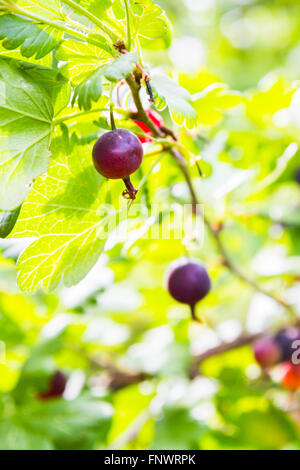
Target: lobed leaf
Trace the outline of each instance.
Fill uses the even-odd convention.
[[[103,68],[99,68],[90,75],[90,76],[77,86],[74,92],[72,102],[73,106],[77,98],[78,101],[78,105],[80,109],[88,110],[92,107],[92,102],[98,101],[102,93]]]
[[[126,77],[132,70],[138,59],[137,53],[133,52],[132,53],[124,54],[108,65],[101,67],[94,71],[76,87],[72,101],[74,105],[75,99],[78,99],[78,104],[80,109],[90,110],[93,102],[97,102],[102,94],[102,83],[103,77],[112,82],[118,81]]]
[[[67,63],[61,68],[61,72],[71,80],[73,84],[77,85],[79,84],[98,68],[106,64],[111,59],[111,55],[95,46],[82,43],[73,39],[67,39],[61,46],[56,54],[57,59]]]
[[[118,81],[125,78],[132,70],[134,66],[138,60],[138,55],[135,51],[127,54],[123,54],[105,68],[104,74],[107,79],[111,81]]]
[[[155,99],[158,109],[163,109],[166,105],[169,107],[172,117],[177,124],[182,125],[184,122],[189,123],[193,123],[196,117],[195,111],[190,102],[191,97],[189,92],[167,76],[163,75],[154,75],[151,83],[155,93]]]
[[[7,14],[0,16],[0,39],[3,39],[2,46],[9,50],[17,49],[20,45],[21,46],[20,50],[22,55],[28,58],[33,57],[36,59],[41,59],[59,46],[62,38],[62,33],[46,25],[37,24],[19,16],[11,14]]]
[[[42,173],[47,169],[50,154],[48,149],[50,141],[51,123],[53,116],[53,107],[49,96],[44,89],[31,79],[16,61],[0,58],[0,209],[5,210],[13,210],[21,204],[29,191],[32,180]]]
[[[223,118],[225,111],[245,102],[245,98],[239,93],[228,90],[225,84],[221,83],[212,83],[199,93],[194,94],[192,97],[193,105],[196,111],[198,123],[204,125],[213,125],[218,123]]]

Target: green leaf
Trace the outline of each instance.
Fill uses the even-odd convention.
[[[5,238],[10,234],[14,227],[19,215],[21,206],[12,211],[0,212],[0,238]]]
[[[173,450],[178,449],[193,449],[197,448],[195,443],[205,430],[205,426],[191,416],[190,410],[188,408],[180,407],[166,407],[163,413],[163,417],[155,423],[155,437],[152,446],[153,449],[169,449]]]
[[[160,109],[163,109],[166,105],[169,107],[172,117],[177,124],[181,126],[185,122],[188,127],[193,124],[195,120],[196,114],[190,102],[191,97],[188,91],[175,82],[167,76],[163,75],[154,75],[151,83],[154,89],[156,106]]]
[[[87,396],[78,398],[70,401],[64,400],[50,400],[45,403],[38,404],[31,406],[29,410],[24,409],[20,411],[20,418],[24,420],[29,429],[39,435],[44,435],[55,441],[78,441],[79,434],[82,438],[87,431],[91,430],[100,432],[104,437],[108,430],[111,420],[113,410],[111,404]]]
[[[62,12],[61,0],[35,0],[33,3],[32,0],[22,0],[19,5],[25,10],[30,10],[46,18],[57,20],[65,20]]]
[[[0,450],[53,450],[53,446],[47,437],[43,437],[32,433],[20,425],[16,424],[11,421],[7,421],[0,424]]]
[[[274,450],[282,448],[284,445],[297,440],[297,432],[293,423],[288,416],[288,415],[271,405],[267,409],[263,410],[257,409],[247,410],[243,410],[237,422],[237,433],[239,440],[247,445],[264,450]],[[272,433],[268,432],[272,428]]]
[[[91,109],[92,103],[98,101],[102,93],[102,82],[103,76],[111,81],[118,81],[126,77],[132,70],[138,59],[138,55],[134,52],[132,52],[121,56],[107,66],[101,67],[94,71],[77,86],[75,90],[72,102],[74,104],[75,100],[78,99],[78,108],[87,110]]]
[[[142,0],[140,3],[144,10],[142,15],[135,15],[135,28],[137,34],[149,39],[157,39],[162,37],[166,34],[167,30],[167,26],[163,14],[163,10],[151,0]]]
[[[41,66],[27,62],[23,62],[19,61],[18,65],[34,82],[39,84],[45,91],[49,96],[54,109],[54,117],[65,108],[68,104],[70,99],[71,89],[70,85],[65,77],[61,74],[59,70]]]
[[[53,116],[53,109],[49,95],[22,70],[16,61],[0,58],[0,191],[0,208],[5,211],[14,209],[22,203],[28,193],[32,180],[47,169],[50,154],[48,148],[50,142],[51,124]]]
[[[28,198],[22,208],[20,216],[14,231],[14,236],[34,236],[39,237],[23,253],[19,259],[18,266],[18,282],[21,289],[30,292],[35,292],[40,286],[47,290],[55,288],[62,279],[66,286],[71,286],[79,282],[87,273],[95,263],[103,249],[106,236],[107,225],[110,219],[110,213],[101,214],[101,203],[104,199],[103,192],[103,184],[105,180],[96,172],[91,162],[91,147],[78,147],[68,158],[60,156],[52,160],[50,168],[46,174],[37,179]]]
[[[169,20],[162,9],[151,0],[142,0],[138,2],[131,0],[130,5],[132,13],[132,24],[135,35],[137,35],[142,47],[148,49],[160,49],[169,47],[171,43],[171,29]]]
[[[102,93],[102,88],[103,68],[99,68],[99,69],[95,71],[79,85],[75,89],[72,101],[73,106],[77,98],[78,100],[78,105],[80,109],[89,110],[92,105],[92,101],[97,102],[100,97]]]
[[[105,68],[104,74],[107,79],[111,81],[118,81],[125,78],[132,70],[134,66],[138,60],[138,56],[136,52],[130,52],[132,53],[124,54],[119,57],[112,63]]]
[[[81,449],[86,441],[88,441],[88,448],[92,448],[96,439],[104,442],[110,427],[113,411],[112,407],[109,403],[92,398],[88,396],[85,396],[69,401],[61,399],[55,399],[40,403],[36,400],[29,405],[19,406],[17,414],[12,416],[11,419],[0,424],[0,450],[41,450],[64,449]]]
[[[106,402],[86,395],[74,400],[53,399],[39,403],[37,400],[23,406],[19,406],[17,415],[13,415],[12,419],[18,424],[7,423],[0,426],[0,437],[6,433],[10,434],[10,439],[1,439],[2,449],[6,446],[10,449],[48,449],[67,450],[69,449],[80,450],[90,449],[94,447],[95,442],[106,442],[106,437],[110,427],[113,411],[112,406]]]
[[[213,83],[205,88],[203,91],[192,96],[193,105],[196,111],[198,123],[204,125],[213,125],[218,123],[223,117],[226,110],[234,107],[246,101],[245,99],[240,93],[227,90],[226,84],[220,83]]]
[[[79,1],[80,5],[99,18],[101,18],[106,15],[105,14],[107,9],[111,7],[112,3],[112,0],[83,0]]]
[[[20,45],[21,54],[25,57],[29,58],[35,56],[35,59],[41,59],[53,50],[59,46],[62,38],[62,33],[48,26],[43,26],[21,17],[11,14],[8,14],[0,16],[0,39],[3,39],[2,46],[9,50],[17,49]]]
[[[73,39],[67,39],[61,46],[56,54],[56,59],[67,63],[59,70],[71,80],[73,84],[78,85],[88,76],[111,59],[111,54],[93,45],[82,43]]]
[[[3,305],[1,305],[0,322],[0,340],[5,342],[6,346],[7,347],[11,345],[16,345],[21,343],[24,339],[24,334],[22,330],[20,325],[18,324],[5,313],[3,313]]]

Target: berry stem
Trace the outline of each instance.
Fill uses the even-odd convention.
[[[114,107],[112,96],[113,90],[113,84],[111,84],[110,91],[110,120],[111,128],[113,131],[116,130],[115,120],[114,119],[114,115],[113,111]]]
[[[138,190],[133,187],[135,186],[133,186],[129,176],[124,178],[123,179],[124,183],[126,187],[126,190],[123,191],[122,195],[127,199],[135,200]]]
[[[195,305],[190,305],[191,315],[193,320],[199,323],[202,323],[200,319],[196,316],[195,307]]]
[[[77,119],[80,117],[91,114],[107,111],[107,108],[95,108],[91,110],[74,113],[67,115],[65,115],[53,121],[52,122],[52,126],[56,126],[62,122],[69,120]],[[126,117],[128,117],[129,113],[123,109],[115,108],[114,107],[114,111],[125,116]]]
[[[114,119],[113,106],[110,106],[110,120],[111,128],[112,130],[116,130],[115,120]]]

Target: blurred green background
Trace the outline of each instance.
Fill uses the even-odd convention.
[[[15,262],[27,240],[9,239],[0,242],[0,338],[3,348],[0,369],[0,449],[300,449],[300,403],[298,395],[283,388],[277,378],[276,370],[266,377],[256,363],[250,345],[205,360],[193,381],[189,377],[189,369],[194,356],[225,341],[232,341],[244,331],[255,333],[268,328],[277,328],[289,322],[288,314],[271,299],[257,292],[237,278],[224,267],[213,241],[206,233],[203,246],[193,245],[187,240],[150,240],[139,238],[113,242],[85,279],[73,288],[59,288],[51,294],[24,295],[17,289]],[[170,72],[193,94],[213,88],[196,102],[200,127],[188,133],[180,127],[182,141],[199,160],[205,178],[201,179],[194,165],[191,170],[195,186],[209,217],[223,224],[222,238],[236,263],[251,277],[255,278],[269,291],[279,293],[300,312],[300,187],[293,177],[300,163],[299,155],[300,99],[299,89],[300,65],[300,6],[298,0],[158,0],[171,20],[174,40],[169,50],[148,50],[143,58],[154,68],[163,68]],[[196,308],[204,324],[190,322],[188,307],[175,303],[164,287],[165,272],[170,262],[188,252],[193,257],[205,262],[213,282],[213,290]],[[180,203],[189,201],[187,188],[170,157],[166,157],[147,184],[151,202]],[[40,395],[56,370],[62,371],[68,380],[63,398],[43,400]],[[230,90],[242,93],[241,104],[231,110],[233,103],[216,83],[227,84]]]

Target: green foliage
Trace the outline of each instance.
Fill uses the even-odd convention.
[[[163,75],[155,75],[152,80],[153,88],[157,94],[156,99],[156,107],[161,110],[165,108],[166,104],[169,107],[172,117],[177,124],[182,125],[186,117],[187,125],[193,124],[196,116],[195,112],[190,102],[191,98],[189,92],[168,77]]]
[[[0,238],[6,238],[10,233],[13,229],[14,227],[20,212],[20,207],[19,207],[15,209],[16,210],[5,212],[1,212],[0,215]]]
[[[132,70],[135,64],[138,60],[138,56],[137,53],[129,53],[121,56],[117,59],[111,64],[106,67],[104,73],[105,76],[109,81],[116,82],[126,78]]]
[[[102,85],[103,69],[101,68],[96,70],[81,83],[76,87],[73,98],[73,105],[78,98],[78,103],[79,109],[83,109],[87,110],[91,109],[92,102],[97,102],[100,97],[102,93]]]
[[[0,188],[1,201],[0,205],[2,210],[12,210],[21,204],[29,191],[29,185],[33,179],[47,169],[49,157],[48,149],[51,131],[51,122],[53,115],[53,108],[49,97],[40,85],[32,80],[23,72],[15,61],[1,58],[0,63],[1,91],[0,96],[1,142]]]
[[[153,443],[153,449],[176,450],[184,449],[191,450],[197,448],[197,442],[204,431],[205,427],[201,425],[198,421],[191,416],[189,408],[183,408],[179,407],[177,408],[171,408],[164,410],[163,417],[157,421],[155,431],[155,439]]]
[[[12,50],[17,48],[20,46],[21,54],[25,57],[29,58],[35,56],[35,59],[40,59],[42,58],[58,47],[63,33],[57,33],[54,29],[47,27],[45,28],[33,23],[30,21],[15,15],[8,14],[0,16],[0,39],[4,39],[2,45],[5,49]]]
[[[0,426],[0,435],[1,439],[0,450],[51,450],[55,449],[72,450],[86,450],[96,438],[104,440],[108,431],[112,413],[111,407],[108,403],[93,399],[90,397],[82,397],[82,398],[70,401],[56,400],[46,403],[41,403],[29,408],[20,408],[18,415]]]
[[[73,98],[73,105],[78,97],[78,108],[87,110],[91,109],[92,102],[97,102],[102,94],[103,87],[102,86],[102,81],[103,77],[112,82],[117,82],[125,78],[132,70],[138,59],[137,53],[128,53],[118,58],[108,65],[100,68],[95,71],[76,87]]]

